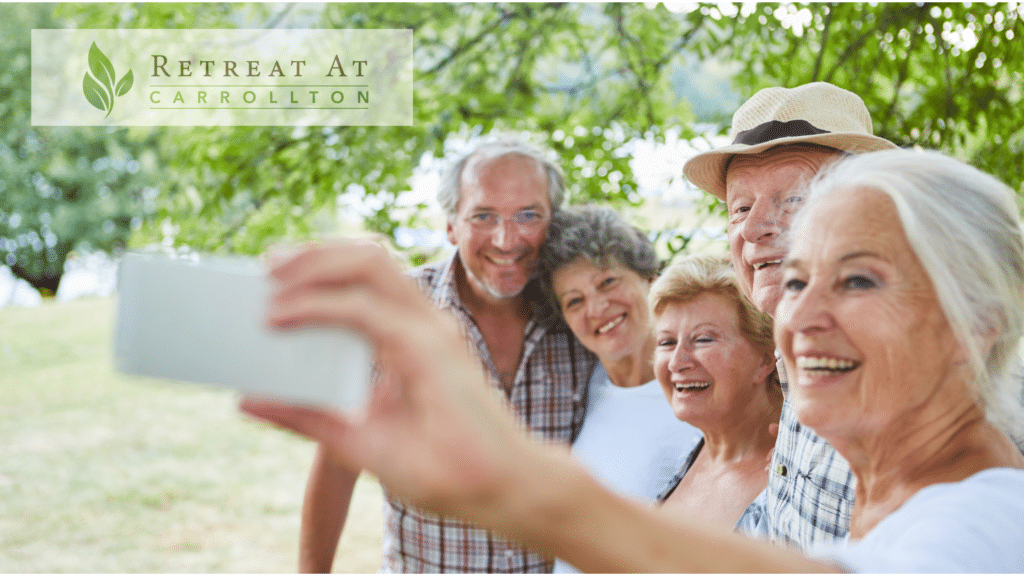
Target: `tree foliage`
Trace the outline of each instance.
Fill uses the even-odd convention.
[[[426,154],[439,158],[449,157],[452,136],[463,139],[494,132],[529,134],[538,145],[555,150],[568,173],[572,201],[602,200],[618,204],[638,204],[636,185],[622,146],[631,139],[670,123],[690,125],[693,116],[666,83],[672,60],[680,58],[673,29],[647,10],[557,4],[331,4],[324,7],[318,25],[330,28],[403,28],[415,31],[415,125],[390,127],[328,127],[305,129],[277,127],[174,130],[163,146],[173,174],[166,187],[167,215],[174,220],[174,240],[201,249],[255,252],[281,237],[311,234],[331,224],[339,196],[347,192],[360,196],[365,226],[387,236],[417,221],[423,206],[405,206],[401,195],[409,189],[409,178]],[[134,17],[117,21],[118,26],[149,25],[141,9]],[[144,238],[166,234],[166,226],[154,227]]]
[[[0,8],[4,17],[0,23],[0,61],[5,62],[0,77],[0,263],[9,266],[15,275],[26,280],[45,295],[54,295],[62,277],[67,256],[75,249],[84,248],[112,251],[125,246],[133,224],[156,210],[157,189],[145,187],[159,164],[151,150],[155,144],[155,134],[93,128],[32,127],[30,120],[30,29],[53,27],[52,5],[7,5]]]
[[[134,243],[158,241],[198,249],[253,253],[280,239],[300,238],[337,229],[340,211],[356,211],[366,227],[388,236],[421,220],[424,207],[406,201],[410,178],[424,158],[449,158],[459,142],[498,132],[524,135],[556,154],[567,173],[572,203],[641,204],[627,149],[634,138],[662,140],[670,127],[684,139],[696,137],[697,122],[712,122],[721,133],[727,130],[731,109],[696,118],[685,95],[707,94],[708,77],[693,66],[716,62],[732,69],[732,89],[744,100],[762,87],[826,80],[862,95],[875,121],[876,133],[901,145],[941,149],[996,175],[1024,192],[1024,107],[1021,102],[1024,8],[1011,4],[705,4],[674,11],[661,4],[430,3],[426,4],[344,3],[323,5],[142,3],[138,4],[78,4],[17,10],[24,17],[51,19],[35,27],[104,28],[402,28],[414,31],[415,100],[414,125],[390,127],[261,127],[167,128],[146,131],[48,130],[28,128],[26,30],[18,28],[0,38],[1,56],[11,63],[0,79],[0,108],[5,128],[1,153],[5,204],[0,219],[0,252],[18,237],[18,261],[49,260],[48,251],[26,251],[30,215],[56,211],[58,203],[87,216],[78,232],[58,237],[106,249],[123,243],[129,222],[136,220]],[[658,236],[671,251],[686,250],[689,234],[671,231]],[[149,155],[154,173],[116,170]],[[41,178],[63,194],[51,202],[32,185]],[[92,203],[71,206],[64,191],[76,188]],[[89,236],[108,221],[116,224],[112,237]],[[17,208],[21,227],[12,231],[10,206]],[[143,195],[142,176],[155,186]],[[40,218],[35,234],[46,245]]]
[[[707,48],[709,54],[741,64],[734,83],[746,97],[761,88],[779,85],[792,86],[820,80],[830,82],[863,96],[875,122],[876,133],[903,147],[915,146],[942,150],[1001,178],[1021,194],[1024,190],[1024,107],[1021,94],[1024,83],[1024,5],[1013,3],[856,3],[764,4],[738,9],[736,14],[718,21],[727,23]]]

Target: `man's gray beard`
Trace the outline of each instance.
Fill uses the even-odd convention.
[[[496,299],[509,299],[514,298],[520,294],[521,294],[525,286],[513,294],[506,294],[499,292],[493,288],[487,283],[478,278],[475,274],[466,267],[464,267],[466,273],[477,285],[481,287],[492,297]]]

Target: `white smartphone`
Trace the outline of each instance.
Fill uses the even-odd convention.
[[[369,344],[359,334],[341,329],[311,328],[277,332],[265,326],[265,307],[271,285],[264,265],[255,258],[223,257],[173,258],[157,254],[127,253],[119,265],[115,359],[119,370],[129,374],[225,386],[249,393],[301,404],[327,406],[356,414],[365,406],[371,387],[373,356]]]

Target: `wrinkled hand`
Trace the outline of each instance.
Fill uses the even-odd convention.
[[[381,374],[364,418],[351,418],[332,411],[252,399],[242,401],[243,411],[319,441],[326,454],[346,467],[371,471],[392,493],[413,504],[489,527],[549,554],[565,558],[576,566],[598,572],[693,572],[703,570],[738,573],[807,570],[821,573],[825,568],[763,543],[751,543],[732,533],[714,533],[703,526],[612,494],[589,476],[564,450],[545,449],[530,443],[505,412],[487,384],[480,361],[472,353],[454,318],[435,310],[410,280],[403,276],[381,247],[364,243],[338,242],[311,246],[271,270],[278,287],[270,302],[267,321],[276,329],[322,326],[346,327],[365,334],[377,351]]]
[[[308,247],[270,270],[276,286],[268,307],[269,326],[284,330],[312,326],[346,327],[363,333],[376,349],[381,375],[364,418],[350,418],[330,410],[295,406],[265,400],[243,399],[242,411],[320,442],[341,465],[369,470],[390,490],[411,503],[445,514],[458,514],[472,518],[498,498],[501,484],[509,478],[516,450],[529,450],[528,443],[488,389],[480,361],[473,357],[455,318],[436,310],[380,246],[361,242],[337,241]]]

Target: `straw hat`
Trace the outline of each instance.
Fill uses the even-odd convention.
[[[775,87],[760,90],[735,112],[730,134],[734,137],[732,145],[695,156],[684,165],[683,174],[692,183],[723,201],[726,199],[725,168],[728,159],[735,154],[755,154],[779,145],[798,143],[812,143],[830,147],[853,154],[896,148],[895,144],[873,135],[871,118],[863,100],[854,93],[825,82],[816,82],[790,89]]]

